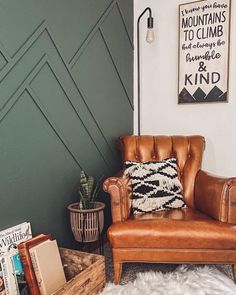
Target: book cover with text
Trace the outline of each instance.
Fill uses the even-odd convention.
[[[10,228],[0,231],[0,257],[1,257],[16,250],[17,250],[17,245],[22,242],[32,238],[31,226],[29,222],[25,222]]]

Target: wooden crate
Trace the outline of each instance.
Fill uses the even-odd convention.
[[[67,281],[67,283],[60,288],[55,292],[51,295],[91,295],[98,292],[104,288],[105,284],[105,265],[104,256],[73,250],[70,249],[60,248],[60,252],[65,273]]]

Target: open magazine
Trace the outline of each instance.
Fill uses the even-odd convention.
[[[22,242],[32,238],[31,226],[29,222],[25,222],[10,228],[0,231],[0,257],[17,249],[17,245]]]

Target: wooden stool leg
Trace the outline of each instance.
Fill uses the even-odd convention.
[[[232,267],[233,275],[235,284],[236,282],[236,264],[233,264]]]
[[[114,262],[114,284],[119,284],[120,282],[121,275],[122,269],[122,264],[119,260],[118,262]]]

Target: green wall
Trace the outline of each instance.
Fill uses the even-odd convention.
[[[132,70],[133,48],[132,39],[133,5],[132,0],[13,0],[3,0],[0,4],[0,182],[0,228],[3,229],[24,221],[30,221],[34,233],[51,232],[61,245],[68,246],[72,244],[73,238],[70,230],[68,213],[66,207],[70,203],[76,201],[80,170],[82,169],[98,178],[101,174],[110,175],[119,168],[114,143],[116,138],[122,134],[132,133],[133,125]]]

